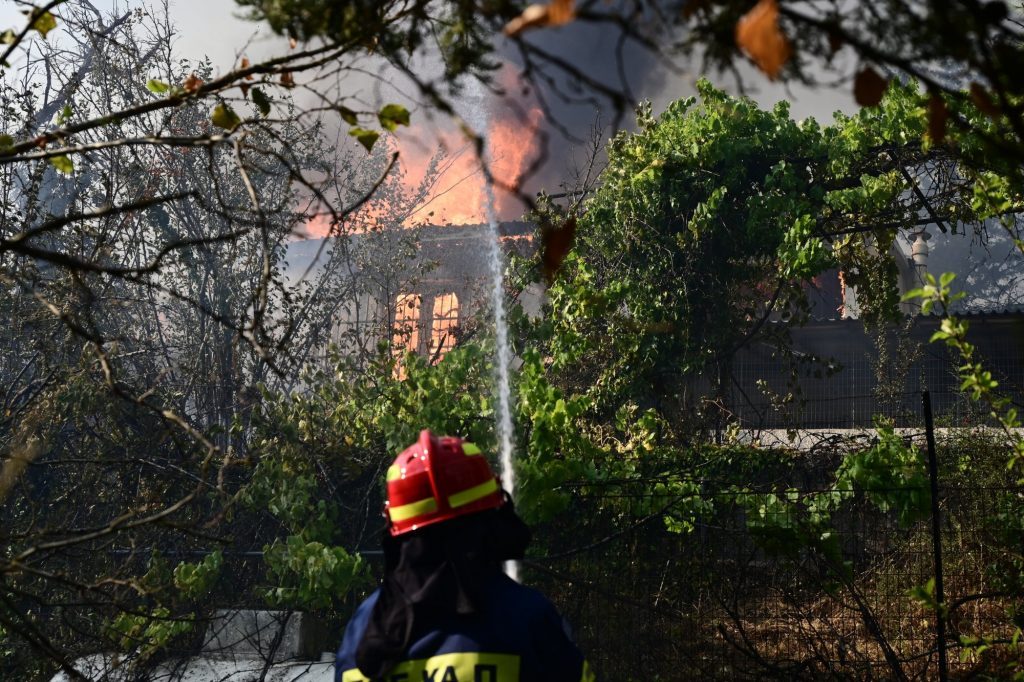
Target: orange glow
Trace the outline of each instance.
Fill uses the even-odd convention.
[[[427,176],[432,159],[438,151],[442,152],[433,182],[420,206],[403,220],[403,225],[457,225],[480,224],[486,222],[484,179],[474,145],[458,130],[442,130],[414,123],[410,128],[401,128],[393,139],[399,154],[399,169],[401,184],[411,196]],[[537,155],[538,131],[543,121],[543,113],[539,107],[531,107],[522,117],[511,115],[492,115],[487,133],[487,143],[492,161],[491,171],[496,181],[495,194],[495,209],[497,220],[504,221],[518,219],[524,208],[514,194],[503,188],[518,189],[526,170]],[[507,92],[515,92],[522,89],[517,70],[507,64],[498,75],[497,82]],[[370,200],[360,211],[363,218],[372,223],[376,217],[386,216],[392,209],[381,201]],[[329,231],[329,216],[316,216],[306,224],[305,231],[309,237],[324,237]]]
[[[447,352],[454,347],[456,339],[455,334],[458,326],[459,310],[459,303],[457,295],[453,292],[436,296],[434,300],[431,327],[431,337],[429,357],[433,363],[439,361]]]
[[[304,239],[313,239],[326,237],[330,233],[331,221],[330,216],[323,214],[318,214],[307,220],[302,230],[294,235],[299,238]]]
[[[392,339],[392,353],[397,360],[395,368],[396,379],[404,379],[406,375],[401,359],[406,351],[419,352],[419,336],[421,297],[418,293],[400,294],[395,300],[395,324]]]
[[[480,224],[486,221],[484,178],[475,149],[459,132],[441,135],[437,146],[448,152],[438,169],[439,175],[426,202],[409,223],[446,224]],[[514,195],[501,186],[518,189],[524,172],[536,153],[536,134],[543,117],[540,109],[533,109],[525,123],[512,119],[493,120],[487,135],[492,158],[491,171],[496,181],[495,193],[496,215],[499,220],[517,219],[523,208]],[[415,185],[423,178],[430,160],[430,155],[410,144],[400,145],[401,162],[407,172],[408,184]]]
[[[482,177],[475,151],[469,142],[459,133],[439,133],[430,150],[407,139],[400,139],[400,161],[407,173],[407,185],[415,186],[424,178],[435,149],[442,149],[445,155],[438,166],[436,180],[423,206],[408,220],[406,224],[470,224],[483,222],[485,211]],[[427,132],[415,127],[410,132],[409,137]]]

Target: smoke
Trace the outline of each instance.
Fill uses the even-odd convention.
[[[596,126],[603,141],[617,130],[631,128],[634,122],[633,109],[637,102],[657,97],[666,90],[675,73],[667,58],[657,54],[623,31],[622,25],[611,21],[588,21],[578,20],[563,26],[527,32],[522,38],[527,50],[512,40],[502,40],[498,47],[499,54],[516,72],[525,74],[529,80],[503,78],[499,84],[505,93],[489,102],[492,120],[525,128],[529,127],[531,112],[538,107],[543,113],[543,123],[539,130],[538,152],[524,180],[523,189],[531,194],[542,188],[554,194],[574,175],[573,165],[583,164],[592,132]],[[609,16],[624,16],[625,7],[618,2],[604,7]],[[637,31],[645,30],[643,20],[628,23]]]
[[[597,126],[602,146],[615,132],[635,128],[634,108],[640,101],[649,100],[656,115],[672,101],[695,94],[697,78],[707,75],[717,86],[735,95],[748,95],[765,109],[784,99],[790,103],[791,115],[797,119],[812,117],[827,124],[837,110],[850,114],[857,112],[849,84],[832,73],[827,79],[825,67],[808,66],[807,73],[822,86],[770,81],[740,56],[728,73],[702,73],[700,67],[703,60],[699,50],[685,61],[671,54],[671,45],[681,39],[686,28],[674,21],[673,3],[650,3],[643,14],[635,16],[636,5],[620,0],[588,4],[588,11],[604,12],[608,20],[580,19],[558,27],[525,32],[521,40],[549,59],[532,58],[512,40],[504,39],[497,50],[506,61],[529,75],[530,85],[507,88],[505,96],[491,99],[491,119],[523,122],[532,106],[540,106],[544,113],[540,145],[545,158],[524,180],[524,188],[530,195],[540,189],[555,193],[575,176],[575,168],[586,159],[592,129]],[[854,64],[833,64],[841,72],[852,70]],[[658,52],[647,44],[659,45]]]

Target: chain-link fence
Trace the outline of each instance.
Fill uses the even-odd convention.
[[[812,323],[792,331],[790,351],[784,354],[771,344],[762,343],[740,351],[725,370],[725,386],[720,390],[728,419],[737,421],[748,429],[846,429],[871,427],[876,415],[888,415],[899,425],[921,424],[920,393],[928,390],[932,396],[938,425],[969,425],[985,418],[986,412],[960,392],[959,358],[943,345],[928,342],[942,321],[936,317],[914,318],[902,327],[887,326],[873,331],[856,320],[840,320]],[[968,338],[976,347],[976,357],[1000,384],[1001,389],[1019,400],[1024,394],[1024,317],[1017,314],[969,316],[970,328]]]
[[[575,627],[579,640],[603,680],[763,679],[938,679],[946,666],[949,677],[962,678],[982,670],[999,670],[1016,626],[1013,619],[1022,597],[1011,584],[1019,572],[1023,537],[1013,538],[1024,510],[1024,489],[1007,484],[1005,442],[991,428],[939,427],[936,454],[937,516],[931,501],[920,393],[917,427],[897,431],[897,437],[918,447],[917,477],[875,477],[879,481],[904,480],[899,487],[842,486],[834,474],[844,459],[878,441],[876,433],[823,438],[810,450],[790,453],[790,463],[742,486],[702,476],[701,469],[652,481],[586,483],[573,487],[576,510],[597,509],[580,528],[543,530],[549,553],[528,563],[527,581],[551,595]],[[944,607],[935,608],[943,586]],[[949,662],[940,666],[940,647]],[[938,632],[940,610],[945,633]]]

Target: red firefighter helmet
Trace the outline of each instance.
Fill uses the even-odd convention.
[[[428,430],[422,430],[417,442],[400,453],[387,472],[387,500],[385,511],[390,523],[390,534],[397,536],[432,524],[502,506],[505,499],[499,483],[486,459],[475,445],[454,437],[436,437]]]

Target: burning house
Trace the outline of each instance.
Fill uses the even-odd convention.
[[[792,352],[787,359],[768,343],[757,343],[737,353],[727,370],[728,384],[722,393],[728,421],[735,421],[753,431],[782,429],[793,426],[808,429],[856,429],[870,427],[877,413],[911,421],[919,410],[920,390],[929,389],[937,412],[962,421],[972,408],[960,393],[955,360],[943,346],[928,341],[942,320],[936,315],[921,315],[913,303],[902,303],[903,322],[874,330],[866,328],[860,316],[856,290],[844,284],[842,272],[826,271],[807,286],[811,317],[805,325],[791,330]],[[358,291],[337,314],[331,338],[345,353],[373,352],[379,342],[390,340],[397,351],[412,350],[436,361],[458,341],[473,317],[489,309],[489,276],[487,254],[492,233],[486,224],[417,227],[394,235],[367,234],[350,236],[351,277]],[[966,296],[955,312],[970,320],[974,343],[1001,385],[1020,400],[1024,391],[1024,262],[1009,244],[996,239],[985,244],[965,244],[962,237],[917,233],[897,241],[889,252],[897,266],[900,294],[920,285],[925,272],[958,271]],[[500,229],[504,251],[528,256],[534,248],[532,224],[506,221]],[[321,247],[318,239],[292,245],[293,261],[304,262]],[[519,299],[529,314],[540,314],[543,292],[533,287]],[[380,257],[389,248],[392,257]]]

